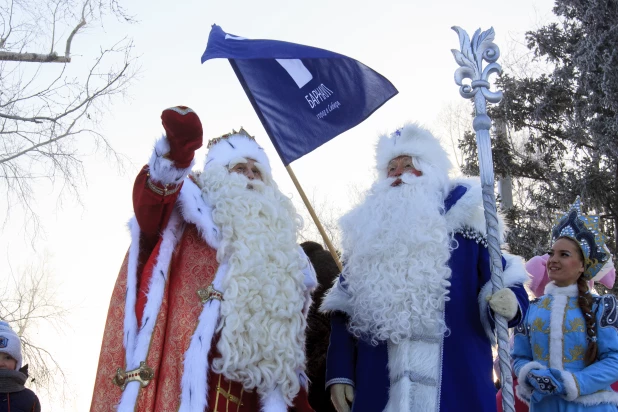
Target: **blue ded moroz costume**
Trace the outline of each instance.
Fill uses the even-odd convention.
[[[609,294],[601,296],[591,294],[585,286],[583,294],[577,283],[562,287],[550,282],[545,289],[545,294],[532,302],[523,323],[516,328],[512,355],[514,370],[518,377],[517,396],[530,404],[531,411],[563,411],[567,412],[588,411],[618,411],[618,395],[609,386],[618,380],[618,309],[615,296]],[[581,276],[586,282],[596,277],[600,272],[610,270],[613,265],[609,251],[605,246],[605,237],[599,230],[599,217],[582,215],[579,197],[566,214],[558,216],[552,231],[552,243],[561,237],[567,237],[579,244],[583,253],[585,271]],[[597,343],[597,356],[588,366],[584,360],[588,344]],[[591,312],[584,312],[578,303],[587,297],[592,297]],[[587,316],[595,321],[587,323]]]
[[[378,177],[361,203],[341,219],[344,271],[325,298],[321,310],[332,313],[332,330],[327,363],[327,386],[350,385],[354,387],[353,412],[474,411],[496,411],[495,392],[492,375],[493,315],[497,313],[507,318],[511,327],[520,323],[527,311],[528,299],[522,283],[528,279],[521,259],[503,253],[504,288],[493,295],[480,182],[472,178],[449,179],[448,174],[451,164],[445,151],[429,132],[414,124],[409,124],[392,134],[380,137],[376,154]],[[409,173],[388,177],[391,160],[410,156]]]

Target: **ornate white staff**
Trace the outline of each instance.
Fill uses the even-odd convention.
[[[483,32],[478,29],[470,40],[467,32],[456,26],[452,28],[459,34],[460,50],[451,49],[456,61],[460,67],[455,72],[455,81],[460,87],[460,94],[466,99],[474,99],[475,109],[475,117],[473,121],[473,127],[476,133],[480,174],[487,231],[489,252],[491,265],[491,278],[493,293],[503,288],[503,275],[497,214],[494,190],[494,176],[490,134],[491,120],[487,114],[486,102],[497,103],[503,98],[502,91],[491,92],[488,79],[491,74],[501,72],[501,66],[496,62],[500,54],[498,46],[493,42],[495,35],[493,28]],[[508,323],[505,318],[496,314],[495,318],[502,387],[503,403],[503,411],[514,412],[514,404],[513,385],[508,342]],[[464,79],[470,79],[471,84],[464,84]],[[483,60],[489,63],[483,68]]]

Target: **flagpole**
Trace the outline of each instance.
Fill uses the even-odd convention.
[[[485,214],[491,274],[492,290],[494,294],[504,286],[497,213],[494,189],[494,175],[490,132],[491,120],[487,114],[487,103],[498,103],[502,98],[502,91],[493,92],[489,90],[490,84],[488,80],[490,75],[501,72],[501,66],[496,62],[500,54],[498,46],[493,43],[495,35],[493,28],[483,32],[479,28],[474,34],[471,40],[464,30],[456,26],[452,29],[457,32],[460,40],[460,50],[452,50],[455,60],[460,66],[455,73],[455,83],[460,86],[460,96],[469,99],[473,99],[475,106],[475,117],[473,121],[473,125],[476,135],[483,202]],[[509,345],[508,323],[505,318],[496,314],[495,319],[501,380],[502,384],[503,408],[504,412],[514,412],[514,402],[513,385]],[[466,79],[470,79],[470,84],[463,84]],[[484,69],[483,60],[489,63]]]
[[[305,193],[295,175],[290,165],[285,166],[285,167],[301,197],[321,235],[338,267],[341,273],[342,269],[342,265],[336,252],[335,249],[326,233]]]

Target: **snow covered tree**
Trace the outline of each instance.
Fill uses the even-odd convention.
[[[489,112],[495,122],[506,122],[508,131],[496,133],[492,143],[497,176],[513,176],[515,189],[515,206],[506,213],[512,229],[508,241],[512,251],[528,258],[545,251],[549,243],[549,231],[556,212],[566,210],[577,195],[581,196],[587,212],[598,213],[602,218],[602,230],[609,238],[609,249],[615,254],[618,235],[618,50],[618,2],[611,0],[557,0],[553,9],[558,21],[526,34],[527,44],[535,60],[547,62],[552,69],[543,74],[530,76],[506,72],[496,81],[505,94],[501,103]],[[466,157],[464,169],[471,174],[477,171],[475,142],[472,135],[466,135],[459,144]]]

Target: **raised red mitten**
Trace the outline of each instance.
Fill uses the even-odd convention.
[[[162,122],[170,147],[170,151],[167,157],[172,160],[177,168],[182,169],[189,167],[194,156],[194,152],[202,146],[203,138],[203,133],[201,121],[195,112],[191,109],[185,106],[176,106],[164,110],[161,116]]]

